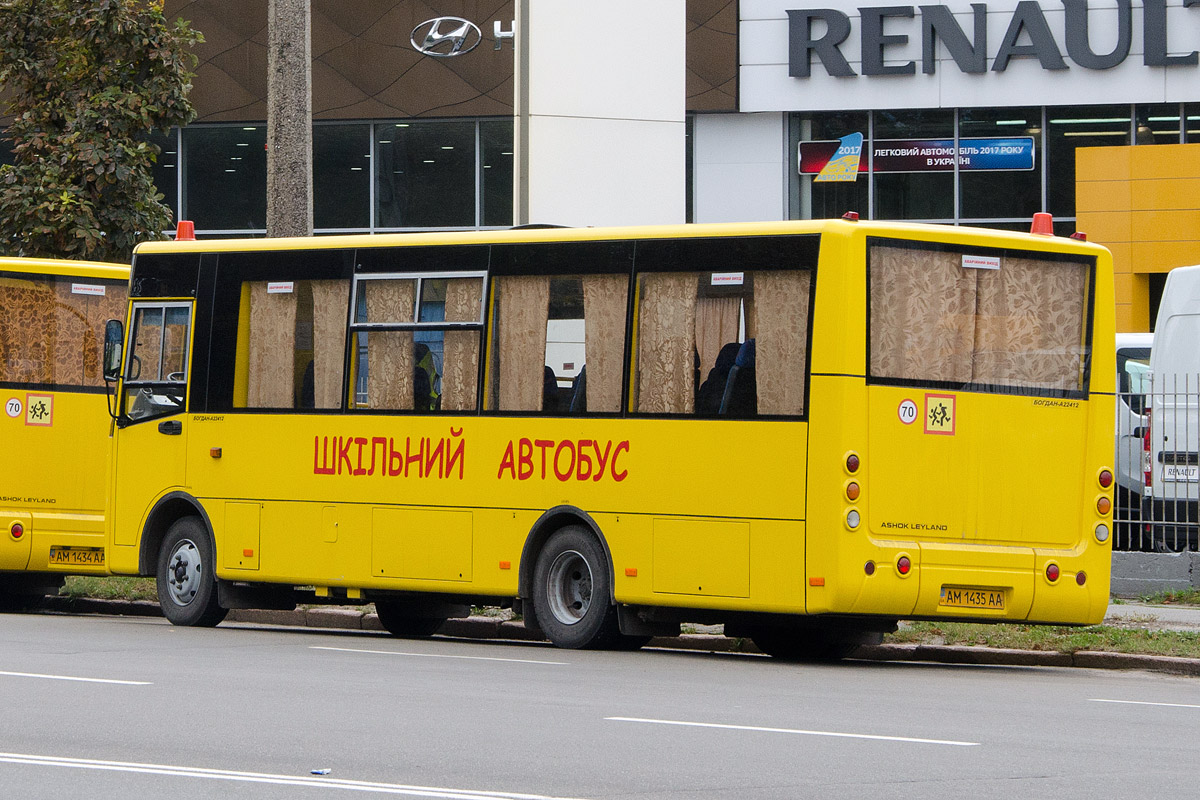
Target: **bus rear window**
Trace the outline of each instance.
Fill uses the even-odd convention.
[[[868,265],[870,284],[870,377],[878,382],[1006,388],[1025,393],[1076,393],[1085,391],[1089,350],[1086,336],[1092,262],[1049,254],[1000,250],[971,252],[919,243],[875,239],[868,243]]]
[[[85,278],[0,274],[0,382],[43,387],[104,387],[101,360],[104,329],[107,318],[124,318],[127,290],[126,284]]]

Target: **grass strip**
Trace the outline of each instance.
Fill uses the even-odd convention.
[[[938,622],[915,622],[904,624],[897,632],[885,636],[884,643],[961,645],[1072,653],[1082,650],[1196,658],[1200,658],[1200,633],[1124,628],[1101,625],[1080,628],[1014,624],[985,624]]]

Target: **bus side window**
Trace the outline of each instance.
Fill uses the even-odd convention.
[[[477,405],[483,283],[480,277],[415,277],[377,278],[360,280],[355,309],[355,334],[354,383],[356,408],[429,413],[441,411],[474,411]]]
[[[573,415],[589,413],[619,413],[621,404],[622,370],[627,307],[628,279],[623,274],[554,277],[538,276],[503,276],[495,279],[496,313],[490,407],[505,411],[537,411],[552,415]]]
[[[751,272],[708,272],[644,273],[639,276],[638,344],[634,410],[641,413],[695,415],[730,419],[803,414],[811,280],[808,270],[758,270]]]
[[[246,337],[246,364],[238,369],[244,374],[246,394],[242,407],[280,409],[340,409],[343,378],[343,362],[349,283],[344,280],[271,281],[259,281],[242,283],[243,305],[249,312],[239,333]]]

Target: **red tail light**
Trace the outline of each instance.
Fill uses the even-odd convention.
[[[1144,487],[1150,487],[1152,480],[1150,433],[1151,427],[1151,413],[1150,409],[1146,409],[1146,423],[1143,435],[1143,461]]]
[[[22,524],[18,522],[14,522],[10,528],[10,534],[14,540],[18,540],[22,538],[24,533],[24,529]]]

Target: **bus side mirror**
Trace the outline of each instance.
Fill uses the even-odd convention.
[[[104,341],[103,371],[104,379],[109,382],[117,380],[120,373],[121,357],[123,346],[123,323],[119,320],[111,319],[106,322]]]

